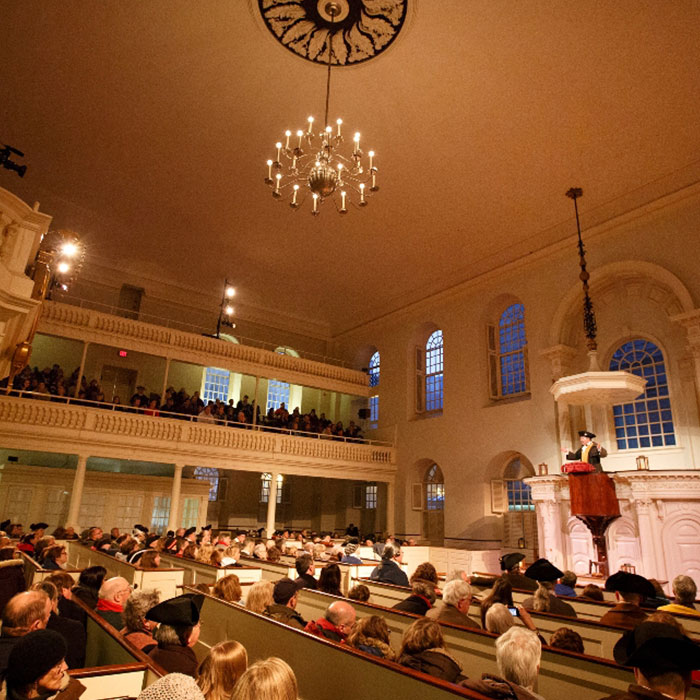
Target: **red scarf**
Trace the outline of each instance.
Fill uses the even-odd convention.
[[[429,610],[433,607],[432,604],[429,599],[422,595],[418,594],[412,594],[416,597],[420,598],[425,601],[428,607]]]
[[[105,599],[99,599],[96,608],[97,610],[110,611],[121,613],[123,612],[123,606]]]

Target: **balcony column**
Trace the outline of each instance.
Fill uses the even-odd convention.
[[[74,397],[77,398],[80,390],[81,384],[85,369],[87,350],[88,350],[89,342],[85,341],[84,344],[81,358],[78,377],[74,394]]]
[[[71,495],[67,519],[67,523],[77,529],[79,526],[78,520],[86,471],[87,457],[86,455],[79,454]]]
[[[161,395],[161,404],[165,404],[165,393],[167,389],[167,385],[169,376],[169,372],[171,360],[168,356],[166,359],[166,363],[165,367],[163,385]]]
[[[172,530],[174,531],[178,529],[178,520],[182,478],[183,468],[183,464],[174,464],[174,470],[169,516],[167,530]]]
[[[395,485],[393,481],[389,481],[386,486],[386,532],[389,534],[394,534],[395,530]]]
[[[253,412],[253,419],[252,424],[254,427],[257,423],[258,403],[258,393],[260,376],[255,376],[255,384]]]
[[[279,473],[275,472],[271,476],[271,480],[269,492],[267,511],[267,521],[266,523],[267,537],[270,538],[275,530],[276,512]]]

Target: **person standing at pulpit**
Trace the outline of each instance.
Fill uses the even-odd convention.
[[[580,447],[574,452],[569,449],[563,448],[562,450],[567,460],[573,460],[587,463],[594,467],[596,472],[602,472],[601,459],[607,457],[607,450],[599,444],[593,441],[596,435],[588,431],[579,431]]]

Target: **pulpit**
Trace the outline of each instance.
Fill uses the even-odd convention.
[[[594,546],[596,550],[598,573],[604,577],[609,576],[607,549],[605,533],[611,522],[620,516],[619,502],[616,495],[614,482],[607,474],[595,472],[593,467],[587,463],[576,462],[563,465],[562,470],[569,473],[569,486],[571,510],[571,514],[581,520],[591,532]]]

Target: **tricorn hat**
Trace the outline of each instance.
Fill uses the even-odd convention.
[[[150,609],[146,614],[146,619],[171,626],[194,626],[199,622],[200,616],[200,610],[204,600],[204,596],[200,594],[184,594],[168,600],[164,601]]]
[[[212,525],[210,524],[207,525],[201,528],[202,531],[209,531],[212,529]]]
[[[593,433],[592,432],[584,430],[580,431],[578,431],[578,435],[581,437],[586,437],[590,439],[594,439],[597,435]]]
[[[563,572],[556,567],[544,558],[540,558],[528,567],[524,575],[539,582],[551,582],[556,580],[563,576]]]
[[[668,624],[651,622],[643,622],[624,634],[615,645],[613,652],[614,658],[620,665],[636,667],[645,670],[653,670],[657,673],[670,672],[683,672],[700,669],[700,647],[673,626]]]
[[[521,553],[508,553],[500,557],[500,566],[502,571],[508,571],[525,559],[525,555]]]
[[[134,525],[134,529],[143,533],[146,534],[149,532],[148,528],[143,525],[139,524],[135,524],[137,525]]]
[[[619,571],[607,579],[605,583],[605,591],[616,591],[624,593],[635,593],[650,598],[656,597],[656,592],[650,581],[640,575]]]
[[[196,531],[196,527],[193,526],[185,530],[184,535],[186,537],[187,537],[195,533]]]
[[[34,523],[30,524],[29,529],[33,532],[39,530],[44,530],[49,527],[47,523],[41,522],[37,522],[39,523]]]
[[[11,648],[6,676],[8,686],[19,687],[29,685],[45,675],[65,658],[67,652],[66,643],[63,637],[53,630],[41,629],[31,632],[21,637],[17,638],[17,642]]]
[[[0,530],[4,531],[8,531],[7,530],[11,524],[11,521],[12,520],[8,519],[1,522],[0,523]]]

